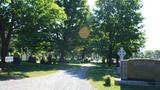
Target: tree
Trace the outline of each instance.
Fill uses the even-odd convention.
[[[41,32],[46,30],[50,26],[55,25],[62,22],[64,19],[65,21],[66,16],[62,8],[61,8],[51,0],[2,0],[0,3],[0,35],[2,43],[2,49],[1,56],[2,62],[5,62],[5,56],[7,56],[8,52],[9,45],[12,35],[17,36],[21,38],[21,41],[22,39],[26,40],[29,40],[31,39],[31,42],[35,37],[39,38],[37,37],[42,34]],[[30,43],[33,45],[37,43],[38,42],[33,42],[35,43]],[[25,42],[23,43],[27,45],[28,45],[28,43],[26,44]],[[22,38],[23,36],[26,38]],[[29,39],[28,38],[30,37],[32,37]],[[27,38],[26,37],[24,36],[27,36]]]
[[[56,2],[59,6],[63,7],[68,17],[67,20],[56,28],[58,30],[54,32],[51,32],[53,39],[54,44],[57,50],[55,50],[59,53],[60,57],[59,62],[64,62],[65,60],[66,55],[67,57],[67,53],[71,53],[71,51],[75,48],[77,44],[76,43],[80,37],[79,37],[78,33],[81,25],[86,24],[86,20],[87,16],[89,13],[89,7],[86,3],[88,2],[85,0],[56,0]]]
[[[124,47],[127,52],[127,57],[129,57],[131,56],[133,52],[135,52],[139,51],[139,47],[143,47],[145,40],[143,31],[141,31],[142,26],[143,28],[142,22],[143,18],[139,10],[140,10],[142,6],[140,0],[98,0],[96,3],[97,8],[95,10],[95,17],[94,32],[96,32],[96,41],[99,41],[99,44],[101,48],[97,48],[101,51],[99,52],[104,52],[103,55],[105,57],[108,59],[109,66],[111,66],[112,60],[112,58],[116,58],[118,59],[117,52],[119,48],[120,47]],[[117,61],[118,64],[118,60]]]
[[[152,58],[156,59],[160,58],[160,50],[147,50],[143,52],[144,54],[144,58]]]
[[[25,30],[21,31],[17,39],[16,46],[21,46],[21,48],[29,48],[29,50],[33,53],[35,53],[41,50],[48,50],[48,46],[50,45],[48,38],[51,38],[49,37],[48,36],[49,32],[50,32],[54,31],[56,26],[61,23],[65,20],[66,20],[66,16],[67,17],[63,9],[63,8],[60,7],[51,0],[45,0],[47,1],[43,3],[39,3],[35,2],[35,4],[31,3],[34,5],[38,6],[36,7],[38,8],[33,8],[33,10],[31,13],[30,11],[27,13],[33,14],[34,12],[34,16],[28,16],[25,21],[29,23],[29,26],[27,23]],[[31,19],[33,18],[38,19],[33,21],[28,22],[30,18]],[[35,27],[33,27],[33,23],[34,24],[36,23]],[[39,18],[36,18],[37,17]]]

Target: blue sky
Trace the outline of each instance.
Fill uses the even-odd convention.
[[[146,41],[144,50],[160,50],[160,0],[142,0],[143,7],[142,10],[141,9],[143,15],[145,19],[144,18],[143,24],[145,25],[143,29],[144,30],[145,30],[146,37],[147,39]],[[88,0],[88,3],[92,9],[95,5],[94,2],[96,1],[94,0]]]

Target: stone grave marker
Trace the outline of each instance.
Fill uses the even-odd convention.
[[[126,79],[140,80],[153,81],[160,81],[160,76],[159,78],[160,74],[160,62],[159,60],[155,60],[139,59],[132,59],[128,60],[126,64],[127,64],[128,67],[127,68],[123,68],[122,71],[122,72],[127,71],[127,77]]]
[[[24,54],[22,56],[22,61],[27,61],[27,56],[28,55]]]
[[[5,56],[5,61],[8,62],[13,62],[13,56],[7,56],[6,58]]]
[[[117,54],[119,55],[120,59],[120,61],[124,60],[124,55],[125,57],[126,53],[123,47],[121,47],[118,52]]]
[[[156,59],[127,59],[129,60],[125,60],[121,61],[121,79],[118,80],[117,78],[116,83],[126,85],[136,85],[151,86],[160,86],[160,60]]]
[[[126,54],[126,53],[123,47],[120,47],[119,51],[117,53],[120,59],[120,67],[117,67],[117,74],[119,75],[121,71],[121,61],[123,61]],[[126,65],[125,64],[125,66],[126,66]]]

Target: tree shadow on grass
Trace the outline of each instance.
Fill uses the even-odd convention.
[[[26,78],[28,78],[28,76],[22,73],[19,73],[11,75],[5,74],[0,74],[0,81],[4,81],[12,79],[16,80]]]
[[[87,79],[90,79],[96,81],[102,81],[105,79],[103,77],[107,75],[110,75],[112,77],[118,77],[120,76],[116,75],[116,67],[112,66],[113,67],[109,67],[104,65],[99,65],[97,66],[96,66],[92,69],[87,72]]]

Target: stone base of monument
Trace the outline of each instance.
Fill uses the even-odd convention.
[[[120,70],[120,67],[116,67],[116,73],[119,77],[121,72]]]
[[[118,85],[129,85],[142,86],[155,86],[160,87],[160,82],[156,81],[155,82],[153,81],[145,81],[131,80],[121,80],[120,78],[116,78],[118,79],[115,79],[115,84]]]

